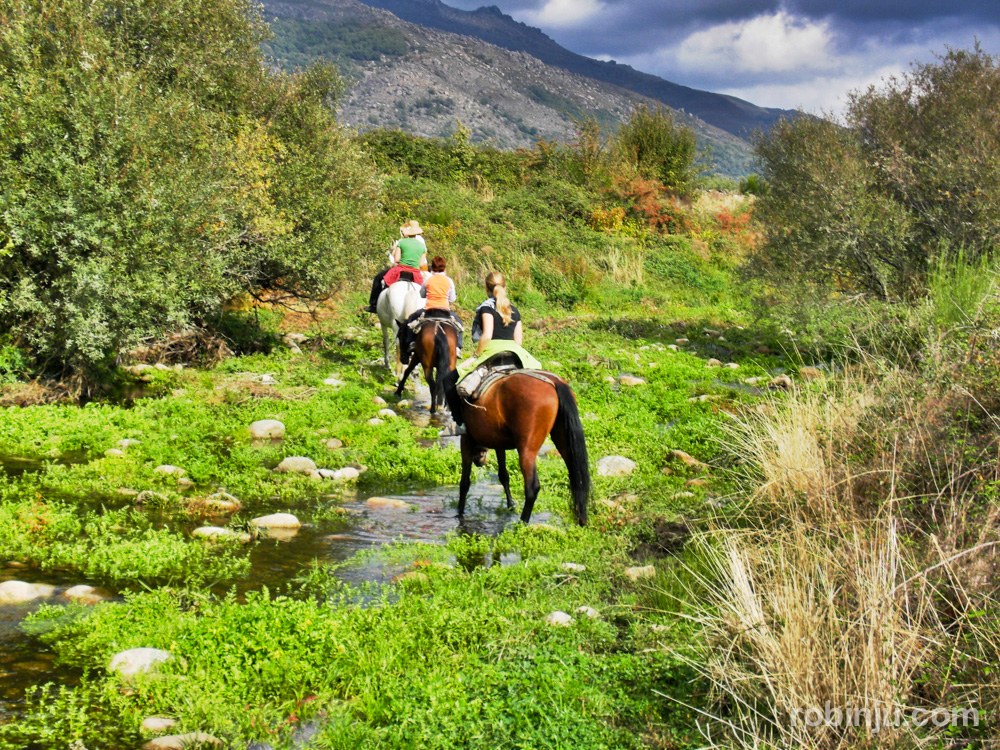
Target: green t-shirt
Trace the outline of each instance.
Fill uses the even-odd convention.
[[[426,251],[424,245],[419,241],[413,238],[404,238],[399,240],[397,244],[400,250],[400,264],[414,268],[419,268],[420,260]]]

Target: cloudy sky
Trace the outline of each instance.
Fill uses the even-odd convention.
[[[540,28],[565,47],[584,55],[618,61],[688,86],[737,96],[759,105],[837,114],[842,108],[846,93],[908,70],[913,61],[928,62],[948,48],[970,48],[977,38],[988,53],[1000,55],[1000,4],[995,0],[684,0],[443,0],[446,4],[468,10],[490,3],[519,20]]]

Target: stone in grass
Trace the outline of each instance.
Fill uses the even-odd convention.
[[[153,733],[166,731],[176,725],[177,721],[173,719],[164,717],[154,717],[146,717],[140,724],[140,729],[144,731]]]
[[[208,540],[212,540],[234,538],[245,544],[249,542],[251,538],[249,534],[244,532],[238,532],[230,528],[210,526],[197,528],[192,532],[193,536]]]
[[[252,523],[258,528],[265,529],[286,529],[299,528],[301,524],[297,517],[288,513],[277,513],[263,516],[252,519]]]
[[[253,422],[249,427],[250,435],[252,439],[275,439],[282,438],[285,434],[285,425],[280,421],[273,419],[266,419]]]
[[[637,464],[629,459],[621,456],[606,456],[597,461],[597,475],[606,477],[625,476],[634,472],[637,468]]]
[[[590,619],[596,619],[600,617],[600,613],[595,609],[591,607],[587,606],[581,606],[576,609],[576,613],[584,616]]]
[[[130,438],[126,438],[119,441],[117,445],[122,449],[127,449],[133,446],[138,445],[142,442],[138,440]]]
[[[641,579],[651,578],[655,576],[656,572],[654,566],[649,565],[647,566],[637,566],[626,568],[624,573],[631,581],[635,582]]]
[[[145,490],[136,494],[134,501],[135,505],[141,505],[149,503],[156,503],[162,505],[166,505],[172,502],[170,498],[160,493],[149,490]]]
[[[371,402],[375,405],[383,406],[387,405],[386,400],[380,396],[374,396]]]
[[[366,500],[366,504],[370,507],[381,508],[385,508],[406,509],[410,507],[409,503],[403,500],[397,498],[379,497],[371,497]]]
[[[685,338],[679,338],[675,340],[676,345],[681,346],[683,346],[689,343],[689,339]]]
[[[88,585],[80,584],[67,589],[61,594],[62,597],[74,602],[87,605],[93,605],[101,602],[110,600],[112,596],[111,592]]]
[[[687,468],[697,471],[702,471],[706,469],[707,465],[696,459],[685,452],[680,450],[672,450],[670,455],[674,458],[682,462]]]
[[[554,611],[545,617],[545,623],[551,626],[560,627],[567,627],[573,624],[574,620],[569,614],[561,611]]]
[[[390,408],[385,408],[378,411],[378,416],[391,419],[398,416],[396,412]]]
[[[691,479],[686,481],[684,486],[689,487],[703,487],[708,486],[709,483],[707,479],[698,478],[696,479]]]
[[[623,375],[618,378],[620,384],[627,386],[634,386],[645,385],[646,381],[642,378],[630,375]]]
[[[337,450],[344,447],[344,443],[340,440],[336,438],[333,438],[326,440],[325,445],[328,450]]]
[[[405,399],[401,399],[403,400],[398,401],[396,405],[398,409],[406,409],[412,407],[412,401]]]
[[[280,473],[294,473],[307,474],[317,470],[316,464],[310,458],[299,456],[286,457],[273,471]]]
[[[223,492],[219,492],[209,496],[205,501],[210,510],[217,511],[225,513],[238,511],[242,506],[239,500],[231,494]]]
[[[791,388],[793,384],[791,379],[788,375],[782,374],[771,379],[768,384],[768,389],[775,390],[787,390]]]
[[[177,486],[179,490],[183,491],[194,487],[194,483],[191,479],[182,476],[178,478],[177,482]]]
[[[338,482],[344,482],[357,480],[361,474],[360,470],[354,467],[350,466],[334,471],[330,478]]]
[[[163,736],[151,740],[141,746],[142,750],[192,750],[199,747],[208,746],[221,747],[224,743],[219,739],[209,734],[201,732],[193,732],[184,734]]]
[[[581,564],[569,562],[564,562],[559,566],[564,570],[570,572],[577,573],[581,573],[585,571],[586,567]]]
[[[368,420],[368,424],[375,426],[384,424],[384,420],[377,417],[374,417]]]
[[[134,648],[117,653],[111,659],[108,666],[108,671],[117,673],[124,677],[130,677],[140,673],[152,672],[156,665],[173,658],[169,652],[161,649],[148,648]]]
[[[182,468],[176,466],[164,464],[156,467],[153,471],[156,473],[164,474],[169,476],[182,477],[186,474],[186,471]]]
[[[119,449],[109,449],[104,452],[103,456],[111,458],[116,457],[120,457],[124,455],[123,451]]]
[[[732,369],[739,369],[739,363],[729,362],[724,365],[725,368]]]
[[[323,381],[323,384],[328,386],[335,387],[342,387],[346,383],[336,378],[328,378]]]
[[[724,364],[719,360],[714,358],[710,358],[706,363],[706,368],[713,368],[720,367]]]
[[[42,584],[32,584],[20,581],[11,580],[0,583],[0,604],[13,604],[27,602],[39,598],[44,598],[52,595],[54,587]]]

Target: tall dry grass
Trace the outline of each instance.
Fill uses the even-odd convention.
[[[996,588],[983,579],[996,568],[998,510],[972,491],[953,491],[937,524],[915,523],[911,509],[928,498],[897,497],[901,482],[895,443],[872,444],[868,414],[906,391],[893,377],[873,382],[856,374],[799,391],[736,418],[730,427],[731,447],[744,468],[751,495],[737,523],[721,520],[698,539],[699,565],[688,570],[700,597],[698,619],[704,630],[706,648],[692,664],[714,685],[717,700],[705,729],[711,747],[808,749],[955,747],[991,731],[986,725],[996,719],[998,684],[990,662],[1000,663],[1000,629],[996,621]],[[913,711],[979,709],[980,727],[920,726],[906,719]],[[975,507],[979,534],[970,536],[970,511]],[[858,456],[857,446],[865,446],[871,455]]]

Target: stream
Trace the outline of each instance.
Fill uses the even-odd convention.
[[[495,536],[518,519],[518,514],[506,512],[503,490],[494,475],[489,475],[471,487],[466,516],[460,520],[455,513],[459,485],[430,486],[414,484],[382,488],[379,492],[365,490],[339,505],[345,510],[346,528],[339,522],[337,533],[330,533],[326,523],[311,524],[306,510],[296,511],[304,525],[296,531],[259,540],[248,549],[251,568],[247,576],[220,590],[235,589],[239,595],[266,587],[273,591],[279,589],[315,563],[342,563],[357,553],[395,542],[442,543],[448,533],[455,531]],[[23,709],[26,691],[32,686],[48,682],[70,685],[79,680],[79,670],[53,665],[55,654],[36,638],[24,632],[21,623],[28,614],[44,604],[64,604],[67,600],[60,596],[66,588],[84,582],[78,574],[55,571],[42,572],[13,564],[0,568],[0,581],[19,580],[31,583],[45,583],[56,587],[54,595],[23,604],[0,605],[0,723],[11,720]],[[339,567],[336,576],[348,583],[388,583],[409,567],[404,564],[390,564],[368,556],[358,564]],[[46,462],[32,458],[0,455],[0,472],[14,475],[43,470]],[[422,406],[408,410],[407,418],[418,423],[436,422]],[[403,501],[407,507],[368,504],[371,497]],[[82,454],[56,458],[60,463],[77,463],[87,460]],[[549,513],[534,513],[532,523],[551,522]],[[457,447],[458,438],[439,438],[439,445]],[[285,509],[267,508],[266,504],[254,509],[256,515]],[[497,564],[516,564],[516,556],[505,555]],[[522,499],[515,496],[518,507]]]

